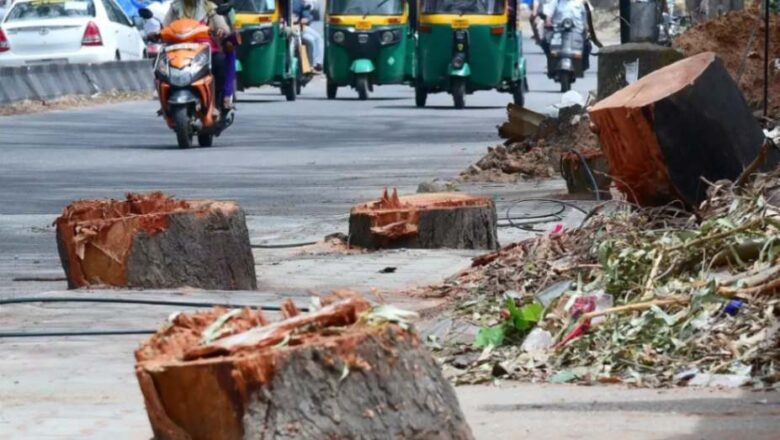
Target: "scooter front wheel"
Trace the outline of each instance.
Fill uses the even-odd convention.
[[[560,74],[559,72],[559,77],[561,93],[565,93],[569,91],[570,91],[571,87],[572,75],[570,72],[561,72]]]
[[[184,106],[177,106],[172,110],[172,114],[175,125],[175,130],[177,138],[178,146],[183,149],[191,148],[192,144],[192,130],[190,124],[190,118],[188,113],[188,109]]]

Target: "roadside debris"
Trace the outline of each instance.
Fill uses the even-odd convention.
[[[107,91],[90,96],[74,95],[62,97],[46,101],[40,101],[26,100],[0,106],[0,116],[7,116],[42,112],[97,105],[131,101],[152,100],[154,97],[152,93],[144,92],[131,92]]]
[[[98,285],[153,288],[190,287],[231,290],[256,288],[256,276],[244,214],[237,203],[202,200],[177,200],[158,192],[145,194],[128,193],[125,200],[79,200],[68,205],[56,222],[58,251],[70,288]]]
[[[474,260],[472,268],[441,285],[421,290],[415,294],[453,298],[454,321],[481,328],[473,341],[462,341],[450,334],[439,335],[439,355],[447,375],[457,384],[484,382],[498,378],[587,383],[623,383],[648,387],[709,384],[727,385],[751,383],[754,387],[780,387],[780,322],[780,168],[769,174],[761,174],[741,187],[723,180],[708,188],[708,198],[693,215],[673,205],[645,209],[620,201],[606,201],[593,210],[579,228],[526,240]],[[526,325],[538,317],[527,310],[540,310],[536,325]]]
[[[489,147],[485,156],[460,174],[459,180],[466,182],[491,182],[510,183],[528,179],[553,177],[560,169],[561,154],[571,149],[594,150],[599,148],[597,136],[589,129],[589,119],[582,106],[575,103],[583,101],[582,97],[571,98],[556,109],[557,116],[545,116],[511,104],[507,108],[508,119],[499,129],[499,135],[507,140],[504,145]]]
[[[410,320],[416,315],[387,305],[374,306],[355,295],[348,297],[322,299],[322,308],[309,314],[299,314],[294,306],[286,307],[288,316],[282,321],[269,323],[260,311],[215,309],[200,313],[178,315],[136,351],[136,372],[155,437],[163,440],[188,438],[196,440],[282,437],[286,439],[384,438],[390,430],[401,438],[438,438],[440,433],[447,433],[447,438],[468,440],[473,437],[461,411],[453,389],[411,327]]]
[[[681,50],[687,55],[695,55],[704,52],[715,52],[722,60],[727,70],[738,83],[740,89],[753,109],[761,109],[763,97],[763,20],[756,5],[739,11],[731,11],[703,22],[684,32],[673,41],[673,46]],[[770,13],[770,44],[769,115],[772,119],[780,119],[780,65],[777,61],[780,57],[780,16],[776,13]]]
[[[497,240],[497,216],[495,206],[491,199],[459,193],[425,193],[399,197],[395,189],[390,195],[386,190],[379,200],[354,206],[350,212],[349,229],[350,244],[370,249],[406,247],[413,248],[495,249],[498,245]]]
[[[617,188],[632,202],[644,206],[657,206],[678,201],[689,207],[698,205],[705,197],[706,182],[714,182],[721,179],[737,179],[743,171],[757,156],[764,141],[763,131],[747,106],[740,92],[721,62],[714,53],[703,53],[682,60],[655,71],[599,102],[588,110],[598,134]],[[777,162],[778,155],[773,151],[762,166],[763,170],[771,169]]]

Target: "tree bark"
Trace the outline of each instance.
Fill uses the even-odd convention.
[[[186,286],[200,288],[232,290],[237,289],[251,290],[256,288],[256,275],[243,211],[234,202],[192,201],[177,201],[159,193],[142,195],[130,193],[125,201],[105,200],[88,200],[75,202],[67,207],[56,222],[58,248],[70,289],[91,285],[105,285],[121,287],[169,288]]]
[[[596,104],[589,112],[610,164],[611,173],[617,186],[633,202],[643,205],[659,205],[679,200],[690,206],[697,206],[706,196],[706,180],[735,179],[757,155],[764,137],[758,122],[754,119],[741,93],[719,59],[712,53],[704,53],[683,60],[651,73]],[[778,162],[776,155],[764,166],[768,169]]]
[[[245,321],[253,318],[247,310],[229,322],[228,336],[209,345],[199,345],[198,340],[204,328],[219,315],[214,313],[199,321],[186,317],[148,341],[136,353],[136,370],[156,438],[204,440],[269,439],[472,439],[472,435],[458,404],[454,391],[416,335],[394,324],[367,325],[359,319],[371,306],[360,298],[350,298],[331,305],[316,313],[291,317],[284,321],[247,330]]]
[[[391,197],[386,192],[380,200],[353,207],[350,217],[350,244],[371,249],[388,248],[443,248],[466,249],[494,249],[498,248],[497,235],[497,216],[494,203],[490,199],[457,193],[431,193],[400,197],[394,192]]]

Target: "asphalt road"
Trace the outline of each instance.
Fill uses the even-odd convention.
[[[286,102],[276,88],[255,89],[240,95],[236,123],[207,149],[178,150],[175,146],[175,136],[155,113],[158,107],[155,102],[136,102],[81,109],[0,118],[0,214],[49,214],[58,212],[74,198],[121,196],[127,191],[164,190],[181,196],[237,199],[252,214],[272,215],[319,211],[336,212],[355,201],[355,197],[375,196],[383,186],[412,187],[424,180],[437,176],[450,177],[473,161],[488,146],[498,142],[495,127],[505,119],[505,107],[512,95],[481,91],[467,97],[467,110],[453,110],[451,96],[444,94],[430,95],[427,109],[414,108],[413,89],[405,86],[376,87],[369,101],[359,102],[354,90],[340,89],[337,101],[326,101],[323,77],[309,84],[297,102]],[[539,110],[559,100],[558,86],[543,75],[543,55],[530,42],[526,42],[530,69],[528,107]],[[595,88],[595,74],[589,71],[585,79],[575,83],[574,88],[583,91]]]

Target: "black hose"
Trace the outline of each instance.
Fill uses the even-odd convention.
[[[318,243],[316,240],[311,242],[288,243],[284,244],[270,244],[266,245],[262,244],[255,244],[251,245],[251,248],[266,249],[279,249],[294,248],[308,246],[313,245]]]
[[[530,227],[530,225],[549,222],[549,219],[560,219],[560,215],[564,212],[567,207],[577,210],[587,215],[589,213],[573,203],[555,199],[537,198],[528,198],[511,201],[511,205],[507,209],[505,219],[508,223],[497,225],[500,227],[512,227],[523,230],[533,232],[545,232]],[[534,201],[559,204],[562,208],[557,211],[544,214],[536,214],[525,216],[516,216],[514,217],[509,215],[512,209],[521,203],[530,202]],[[534,222],[517,224],[512,220],[517,220],[521,221],[528,220],[541,220]]]
[[[177,301],[154,300],[123,298],[89,297],[23,297],[19,298],[0,299],[0,305],[12,304],[33,303],[39,302],[44,303],[61,303],[65,302],[86,303],[105,303],[153,305],[209,308],[214,307],[237,308],[258,308],[262,310],[275,311],[281,311],[281,307],[274,305],[253,305],[199,302]],[[299,308],[300,311],[308,312],[308,308]]]
[[[158,330],[91,330],[87,331],[75,331],[71,332],[57,331],[29,332],[0,332],[0,338],[14,338],[37,337],[56,337],[79,336],[97,336],[120,335],[140,335],[155,334]]]
[[[601,202],[600,190],[592,170],[587,161],[582,154],[578,151],[570,147],[569,151],[577,155],[586,171],[593,188],[597,202]],[[561,161],[561,172],[563,173],[564,168],[562,165],[562,159]]]

